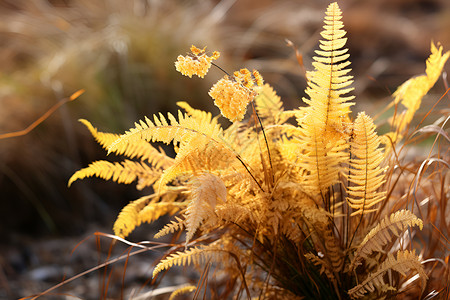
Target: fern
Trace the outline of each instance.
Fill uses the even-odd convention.
[[[119,183],[129,184],[139,178],[139,182],[137,186],[138,189],[142,189],[147,186],[149,186],[156,182],[161,176],[162,172],[150,168],[147,164],[126,160],[121,163],[117,162],[113,163],[104,160],[91,163],[88,167],[82,169],[73,174],[69,180],[68,184],[69,186],[76,180],[95,176],[107,180],[112,180]]]
[[[119,214],[114,224],[113,230],[116,235],[122,238],[127,237],[135,228],[143,223],[150,223],[156,220],[161,216],[167,214],[172,215],[186,207],[187,204],[182,202],[173,202],[171,198],[166,196],[166,202],[155,202],[161,199],[153,195],[143,197],[130,203],[123,208]],[[175,195],[169,195],[173,197]]]
[[[195,139],[191,142],[197,146],[184,147],[185,149],[179,151],[172,166],[166,169],[161,177],[160,186],[163,186],[181,174],[185,174],[189,173],[200,174],[204,172],[210,172],[213,170],[219,170],[224,169],[238,162],[233,152],[223,146],[223,144],[217,144],[213,142],[207,142],[203,145],[202,142]]]
[[[169,300],[174,300],[178,295],[182,295],[183,294],[192,292],[196,290],[197,288],[196,286],[192,285],[185,285],[181,287],[172,292],[169,298]]]
[[[160,188],[178,176],[187,172],[199,173],[205,171],[211,170],[211,164],[215,164],[215,168],[225,165],[229,165],[231,161],[238,162],[237,155],[225,142],[220,125],[216,122],[211,120],[211,116],[207,114],[196,114],[196,118],[181,114],[183,113],[179,112],[179,122],[169,112],[168,116],[169,122],[160,114],[159,119],[154,115],[154,123],[147,118],[145,122],[142,121],[129,131],[124,134],[109,147],[109,152],[126,148],[128,144],[143,140],[148,141],[157,141],[168,143],[180,144],[177,155],[171,166],[165,170],[160,182]]]
[[[181,230],[185,227],[185,223],[184,220],[178,217],[175,217],[175,221],[172,221],[164,226],[164,228],[163,228],[157,232],[154,236],[156,239],[179,230]]]
[[[347,147],[345,136],[346,122],[350,111],[349,107],[355,103],[348,102],[355,96],[343,96],[353,89],[348,87],[353,83],[352,76],[347,75],[351,69],[344,69],[351,63],[346,61],[349,56],[344,46],[346,42],[345,33],[341,19],[341,12],[336,2],[328,6],[326,13],[324,31],[320,32],[324,40],[319,41],[321,50],[315,50],[319,56],[315,56],[313,64],[315,71],[308,73],[308,88],[304,91],[311,97],[302,99],[309,107],[303,110],[302,118],[297,118],[301,133],[300,137],[303,151],[300,155],[300,162],[299,166],[307,172],[307,186],[312,194],[321,194],[323,199],[325,191],[331,186],[338,182],[342,164],[344,163],[347,156],[345,152]]]
[[[198,285],[202,290],[205,282],[221,283],[222,277],[227,279],[227,287],[220,286],[211,296],[222,299],[241,297],[245,291],[248,297],[279,299],[299,297],[333,299],[389,297],[400,293],[394,289],[403,284],[410,272],[417,272],[425,285],[426,275],[414,251],[399,251],[393,254],[394,243],[412,226],[423,226],[423,222],[408,210],[395,211],[404,204],[390,200],[398,196],[391,172],[386,172],[389,163],[372,119],[362,111],[354,120],[350,117],[352,82],[341,13],[337,3],[332,3],[327,8],[322,36],[313,64],[314,70],[307,73],[306,106],[285,112],[281,99],[268,84],[264,84],[259,72],[242,69],[220,79],[208,92],[220,111],[232,124],[222,129],[218,116],[193,108],[185,102],[177,102],[180,109],[177,116],[158,114],[135,123],[135,127],[120,135],[99,132],[87,121],[82,121],[107,152],[138,159],[114,163],[99,161],[75,173],[69,181],[69,185],[78,179],[94,176],[125,183],[138,182],[138,188],[160,185],[154,194],[128,204],[120,213],[114,225],[116,236],[127,237],[139,224],[154,222],[163,215],[173,215],[173,219],[162,227],[153,238],[174,234],[166,256],[154,268],[153,277],[173,266],[207,265]],[[432,44],[432,54],[427,62],[427,75],[407,82],[397,90],[393,104],[407,107],[406,114],[391,123],[396,132],[388,135],[394,143],[398,141],[419,105],[421,98],[436,81],[449,54]],[[210,57],[204,49],[192,46],[190,55],[177,57],[176,67],[183,75],[204,77],[220,54],[215,50]],[[152,146],[153,141],[172,144],[176,155],[173,159]],[[209,262],[219,262],[214,273],[209,273]],[[416,246],[415,241],[402,241],[403,248]],[[250,102],[253,108],[247,115],[247,107]],[[428,214],[435,213],[435,209],[428,209]],[[380,213],[367,215],[377,209]],[[174,252],[184,246],[185,251]],[[420,190],[415,197],[427,191]],[[289,121],[295,117],[296,124]],[[182,239],[184,229],[187,237]],[[385,189],[389,183],[389,194]],[[403,172],[411,169],[400,168]]]
[[[172,142],[175,144],[182,142],[187,143],[194,138],[201,136],[206,137],[211,139],[220,136],[222,131],[221,127],[217,124],[211,124],[207,117],[201,120],[198,120],[183,114],[179,111],[178,116],[178,122],[172,114],[168,113],[168,121],[161,113],[158,118],[155,114],[154,117],[154,123],[146,117],[145,120],[135,124],[135,128],[130,129],[117,140],[110,145],[108,149],[108,153],[114,152],[124,148],[129,144],[142,140],[154,142],[157,141],[168,144]]]
[[[371,118],[363,112],[359,114],[354,123],[353,136],[351,147],[353,157],[350,161],[350,171],[348,193],[347,199],[351,207],[355,210],[351,215],[361,214],[365,214],[376,210],[371,207],[384,200],[385,196],[385,192],[378,191],[384,182],[384,172],[387,168],[381,168],[380,165],[384,158],[383,154],[379,148],[380,143],[380,139],[375,132],[375,126]]]
[[[205,174],[195,178],[192,183],[191,198],[185,214],[185,221],[187,234],[186,237],[186,245],[191,240],[195,233],[195,232],[205,218],[214,218],[215,216],[214,210],[217,203],[225,202],[226,200],[227,191],[223,182],[219,177],[212,174]]]
[[[307,173],[304,176],[304,185],[311,195],[321,195],[321,200],[328,188],[338,182],[341,169],[340,167],[346,157],[345,150],[348,146],[342,141],[338,141],[332,145],[324,137],[323,133],[320,128],[320,124],[317,123],[313,115],[308,115],[303,121],[300,128],[302,135],[299,137],[301,140],[300,146],[303,152],[299,154],[299,161],[297,165]]]
[[[284,112],[283,103],[280,98],[269,84],[266,83],[261,87],[257,90],[259,94],[254,98],[256,109],[261,119],[265,121],[263,122],[268,125],[283,124],[289,117],[290,119],[290,114]]]
[[[349,87],[353,83],[352,76],[347,75],[352,69],[344,69],[351,64],[347,60],[349,56],[347,53],[348,49],[344,48],[347,38],[345,38],[346,32],[342,29],[344,25],[341,20],[342,16],[342,12],[336,2],[329,5],[326,11],[324,30],[320,33],[324,39],[320,41],[320,50],[315,51],[319,56],[313,56],[315,71],[307,73],[308,81],[308,87],[305,91],[310,98],[303,98],[304,102],[309,105],[312,109],[311,113],[319,131],[318,136],[324,133],[328,136],[334,136],[334,132],[342,132],[344,126],[343,121],[347,118],[350,111],[349,107],[355,103],[347,102],[355,98],[352,96],[343,96],[354,89]]]
[[[116,149],[115,153],[119,155],[123,155],[131,159],[134,158],[139,158],[142,160],[147,160],[148,163],[156,168],[167,168],[173,163],[173,159],[169,157],[161,150],[155,149],[152,145],[147,142],[143,141],[139,141],[127,144],[126,146],[119,149]],[[95,139],[104,149],[108,149],[120,136],[116,134],[100,132],[88,121],[83,119],[78,120],[85,125]]]
[[[408,210],[400,210],[386,217],[369,232],[358,247],[350,268],[351,270],[359,260],[366,258],[374,251],[383,251],[383,247],[392,239],[392,235],[399,237],[405,232],[408,227],[417,226],[422,230],[423,222]]]
[[[226,202],[228,203],[217,205],[215,212],[216,212],[217,216],[225,222],[230,224],[234,224],[247,223],[243,220],[247,220],[251,217],[252,210],[247,207],[234,203]]]
[[[183,101],[176,102],[178,103],[176,104],[181,108],[191,117],[200,122],[204,121],[214,126],[218,126],[218,116],[212,118],[212,114],[209,112],[207,112],[200,110],[192,108],[188,103]]]
[[[411,121],[415,113],[420,107],[422,99],[434,85],[442,72],[444,65],[450,56],[450,51],[443,54],[443,50],[442,46],[437,47],[431,42],[431,53],[426,62],[426,75],[418,76],[410,79],[401,85],[393,94],[395,104],[402,103],[407,109],[407,111],[392,121],[397,134],[400,134],[400,136],[394,138],[400,138],[402,132]]]
[[[311,253],[304,254],[306,255],[304,256],[316,266],[320,267],[319,272],[321,274],[325,273],[325,274],[330,281],[335,285],[337,285],[337,281],[335,276],[334,276],[332,267],[325,261],[319,257]]]
[[[163,215],[173,215],[181,210],[186,208],[187,203],[183,202],[159,202],[155,203],[152,203],[144,208],[140,211],[137,220],[141,223],[150,223],[156,220]]]
[[[422,279],[422,285],[424,286],[428,277],[425,272],[419,258],[415,255],[415,251],[410,251],[406,250],[397,252],[397,257],[395,258],[393,254],[388,254],[387,258],[378,268],[375,272],[370,273],[366,280],[359,284],[347,292],[353,299],[363,297],[368,292],[373,292],[377,289],[381,289],[381,292],[393,291],[397,290],[394,287],[386,283],[383,277],[386,272],[392,270],[397,272],[404,276],[406,276],[409,271],[416,271]]]
[[[188,249],[185,251],[179,251],[175,253],[160,261],[156,266],[153,271],[153,279],[157,274],[166,269],[168,269],[175,265],[180,266],[186,266],[192,264],[198,265],[210,260],[219,261],[223,255],[227,253],[227,252],[217,248],[217,246],[212,247],[210,246],[202,246],[198,247],[195,247]]]
[[[333,268],[334,272],[340,272],[343,266],[343,261],[344,263],[342,252],[340,247],[331,229],[327,229],[324,233],[325,247],[326,259],[330,261]]]
[[[118,236],[124,238],[130,234],[134,229],[134,228],[140,224],[139,212],[155,197],[151,195],[152,196],[146,196],[132,202],[123,208],[115,222],[113,229],[114,233]]]

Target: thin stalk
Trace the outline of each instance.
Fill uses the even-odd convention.
[[[255,108],[255,104],[253,99],[251,102],[254,115],[255,115],[258,120],[261,130],[263,134],[264,139],[268,153],[268,157],[270,166],[272,181],[272,186],[273,186],[275,181],[274,177],[273,168],[270,150],[264,128],[261,120]]]

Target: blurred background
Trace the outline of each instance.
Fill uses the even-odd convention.
[[[106,159],[106,153],[96,143],[78,119],[87,119],[102,131],[121,133],[132,126],[135,121],[157,112],[176,112],[176,101],[187,101],[194,107],[218,113],[207,93],[212,84],[224,75],[214,67],[205,79],[189,79],[176,72],[174,66],[177,55],[186,53],[192,45],[222,52],[217,63],[229,73],[242,67],[258,69],[269,84],[273,85],[289,109],[300,106],[306,84],[302,69],[298,64],[293,49],[286,46],[285,38],[291,40],[303,56],[305,68],[310,71],[313,52],[320,38],[324,13],[330,1],[316,0],[291,1],[209,0],[97,0],[0,0],[0,134],[24,129],[61,99],[80,89],[87,90],[80,98],[65,105],[37,128],[25,136],[0,140],[0,298],[17,298],[40,292],[59,282],[64,274],[71,275],[97,264],[98,251],[93,240],[69,255],[76,244],[95,231],[112,232],[112,225],[121,208],[130,201],[150,192],[146,190],[138,192],[135,188],[97,179],[86,179],[67,187],[67,181],[74,172],[95,160]],[[396,87],[409,78],[424,72],[431,41],[440,42],[446,51],[450,49],[450,0],[347,0],[338,2],[342,10],[355,81],[356,111],[365,110],[372,114],[386,107]],[[85,299],[98,299],[95,283],[74,284],[69,292]],[[441,97],[445,90],[441,79],[423,103],[425,112]],[[143,230],[138,238],[150,239],[150,235]],[[135,271],[146,279],[150,274]],[[441,105],[448,107],[448,97]]]

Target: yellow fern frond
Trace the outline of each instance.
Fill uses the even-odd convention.
[[[175,253],[160,261],[156,266],[153,271],[153,278],[160,272],[164,270],[168,269],[175,265],[176,266],[186,266],[192,264],[200,264],[210,260],[217,261],[224,255],[228,252],[218,248],[214,244],[212,248],[209,244],[209,246],[194,247],[186,250],[187,251],[179,251]]]
[[[257,88],[258,95],[254,98],[255,102],[256,109],[258,113],[264,124],[270,125],[283,124],[291,115],[284,113],[283,104],[280,97],[276,93],[270,85],[266,83],[261,87]]]
[[[385,199],[385,193],[378,190],[385,183],[384,176],[385,168],[381,168],[380,165],[384,158],[383,154],[379,147],[380,143],[380,139],[376,133],[372,119],[363,112],[358,114],[354,123],[353,136],[350,147],[352,156],[350,160],[348,192],[347,200],[350,206],[355,210],[351,215],[370,213],[375,210],[373,206]]]
[[[127,205],[123,208],[115,222],[113,229],[114,233],[119,237],[124,238],[130,234],[138,224],[140,224],[138,215],[141,210],[152,201],[155,197],[152,195],[146,196],[132,202]]]
[[[355,252],[355,256],[351,264],[350,269],[357,265],[359,260],[366,258],[374,251],[383,251],[383,246],[392,240],[392,236],[400,237],[409,227],[418,226],[421,230],[423,226],[422,220],[418,218],[408,210],[401,210],[387,216],[368,233]]]
[[[123,208],[119,214],[114,224],[113,228],[114,234],[122,238],[125,238],[137,227],[144,223],[150,223],[167,214],[172,215],[183,209],[188,205],[184,202],[174,202],[166,199],[167,202],[155,202],[160,198],[153,195],[143,197],[130,203]],[[175,194],[171,196],[176,196]]]
[[[69,187],[76,180],[95,176],[107,180],[112,180],[119,183],[129,184],[139,178],[137,189],[142,189],[147,186],[151,185],[159,179],[162,173],[151,168],[146,163],[127,160],[120,163],[117,162],[113,163],[101,160],[103,161],[96,161],[92,163],[87,167],[79,170],[71,176],[68,183]]]
[[[180,295],[193,292],[194,291],[198,288],[197,287],[193,285],[186,285],[179,288],[172,292],[169,298],[169,300],[173,300],[179,295]]]
[[[297,118],[301,133],[298,137],[301,151],[299,155],[299,167],[306,171],[305,186],[311,195],[324,199],[324,192],[339,181],[339,174],[347,158],[347,145],[346,140],[348,135],[346,130],[350,108],[353,103],[349,102],[355,96],[343,96],[353,89],[349,87],[353,83],[352,76],[347,75],[351,69],[345,69],[349,64],[347,50],[343,48],[347,40],[341,19],[341,12],[337,3],[332,3],[328,7],[326,12],[324,30],[321,34],[324,39],[320,41],[320,49],[315,52],[320,56],[315,56],[313,65],[316,70],[308,73],[308,86],[305,92],[309,95],[309,99],[303,98],[308,107],[299,111]]]
[[[107,149],[119,136],[119,135],[111,133],[109,133],[99,132],[97,128],[96,128],[88,121],[84,119],[79,119],[78,121],[85,125],[87,127],[91,134],[98,143],[105,149]]]
[[[185,224],[184,220],[176,216],[175,215],[175,220],[167,224],[160,230],[154,235],[154,238],[159,238],[176,231],[181,230],[185,227]]]
[[[422,279],[422,286],[425,287],[427,276],[421,263],[419,257],[415,255],[415,251],[410,251],[406,250],[397,252],[397,257],[395,258],[393,254],[389,254],[385,261],[373,272],[360,284],[348,291],[348,294],[354,299],[362,297],[369,292],[373,292],[377,289],[381,289],[381,292],[385,292],[389,290],[397,290],[393,287],[388,285],[383,277],[387,271],[392,270],[397,272],[404,276],[406,276],[409,271],[416,271]]]
[[[139,158],[142,160],[147,160],[149,164],[157,168],[164,168],[172,165],[173,159],[169,157],[161,150],[155,149],[152,145],[145,141],[137,141],[134,143],[130,143],[125,145],[124,147],[118,148],[114,152],[119,155],[123,155],[132,158]],[[95,139],[104,149],[108,149],[110,145],[114,143],[120,136],[118,134],[99,132],[89,121],[82,119],[78,120],[85,125]]]
[[[215,213],[214,211],[217,203],[222,203],[226,201],[227,193],[226,187],[221,178],[213,174],[208,173],[195,177],[192,181],[191,186],[192,184],[190,201],[185,214],[185,221],[187,234],[186,235],[186,245],[190,241],[205,218],[215,218]]]
[[[184,174],[199,174],[205,172],[218,171],[229,167],[238,162],[235,154],[221,143],[209,142],[203,138],[191,141],[195,146],[186,145],[186,147],[180,148],[173,165],[164,171],[160,183],[160,189],[166,184],[178,176]]]
[[[305,169],[304,180],[304,186],[307,191],[318,198],[331,186],[339,181],[339,173],[341,170],[341,165],[346,159],[347,155],[345,151],[348,146],[344,140],[338,140],[332,143],[325,139],[323,134],[321,134],[320,127],[313,115],[307,115],[302,121],[301,128],[298,129],[302,134],[298,137],[300,142],[299,144],[302,152],[298,154],[299,158],[298,167]]]
[[[218,123],[218,116],[212,118],[212,113],[201,110],[192,108],[188,103],[183,101],[180,101],[176,103],[176,104],[185,111],[188,115],[197,120],[200,122],[205,122],[209,123],[215,127]]]
[[[342,123],[348,116],[350,109],[349,107],[355,103],[347,102],[352,100],[355,96],[343,96],[354,89],[348,87],[353,83],[352,76],[347,75],[352,69],[345,69],[351,63],[347,60],[349,55],[344,47],[347,40],[341,19],[341,11],[337,3],[335,2],[329,5],[326,12],[324,30],[320,33],[324,39],[320,41],[320,50],[314,51],[320,56],[315,56],[313,64],[315,71],[308,73],[308,88],[304,91],[309,95],[309,99],[303,98],[303,101],[313,108],[313,117],[316,121],[317,130],[320,135],[325,134],[327,138],[335,139],[340,137],[344,127]]]
[[[420,107],[422,99],[434,85],[442,72],[444,66],[450,55],[450,51],[443,54],[443,48],[440,44],[438,49],[432,42],[431,44],[431,54],[426,62],[426,75],[418,76],[410,79],[401,85],[393,94],[395,104],[402,103],[407,109],[403,115],[396,117],[393,124],[396,131],[390,136],[394,136],[394,140],[401,138],[402,133],[412,120],[415,113]]]
[[[344,261],[344,257],[337,240],[333,233],[333,231],[329,228],[327,228],[323,233],[324,237],[325,251],[326,259],[330,261],[333,268],[334,272],[340,272],[343,266]]]
[[[156,220],[163,215],[172,215],[186,208],[187,203],[183,202],[159,202],[157,203],[152,203],[143,208],[139,213],[138,218],[139,223],[150,223]],[[138,227],[141,224],[137,224]]]
[[[232,224],[241,224],[246,222],[244,220],[248,219],[250,215],[253,212],[248,208],[243,206],[236,203],[232,203],[228,202],[226,203],[221,205],[217,205],[216,210],[216,212],[219,218],[227,223]]]
[[[172,114],[168,113],[168,120],[160,113],[158,118],[155,114],[154,117],[154,123],[146,117],[145,122],[141,120],[139,123],[135,123],[135,128],[132,128],[124,134],[120,136],[120,138],[111,144],[108,149],[108,153],[113,152],[135,142],[142,140],[154,142],[157,141],[168,144],[172,142],[175,144],[182,142],[187,143],[194,138],[201,136],[209,138],[219,137],[223,131],[220,125],[212,123],[208,118],[202,120],[198,120],[183,114],[179,110],[178,115],[178,122]]]

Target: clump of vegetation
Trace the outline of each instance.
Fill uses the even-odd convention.
[[[448,197],[448,152],[437,151],[415,172],[402,167],[399,154],[410,141],[409,126],[422,98],[437,80],[450,53],[432,44],[425,75],[414,78],[401,85],[394,95],[393,105],[397,108],[389,122],[391,131],[383,135],[378,134],[373,119],[364,112],[351,116],[355,97],[351,95],[353,80],[340,10],[337,3],[331,3],[326,10],[324,30],[313,64],[314,70],[307,73],[306,106],[286,112],[280,99],[270,85],[264,84],[260,72],[241,69],[220,79],[209,92],[224,117],[232,122],[226,129],[219,122],[219,116],[192,108],[185,102],[180,102],[178,116],[160,114],[136,123],[135,127],[121,135],[100,132],[87,121],[82,120],[95,138],[109,152],[130,158],[120,162],[98,161],[76,172],[69,180],[69,185],[78,179],[93,176],[128,184],[137,181],[137,189],[152,186],[156,192],[126,205],[114,224],[115,235],[125,239],[139,224],[153,222],[163,215],[170,215],[174,218],[156,234],[155,239],[176,232],[176,240],[153,270],[154,278],[174,266],[195,266],[202,275],[197,285],[184,286],[172,295],[195,291],[194,298],[203,293],[210,298],[225,299],[232,295],[236,298],[305,299],[344,299],[392,297],[398,295],[415,297],[448,296],[448,287],[438,279],[449,275],[447,248],[448,219],[443,212],[438,218],[429,214],[445,210]],[[183,75],[204,77],[219,53],[214,51],[211,56],[203,49],[192,46],[190,54],[178,57],[176,67]],[[417,231],[438,221],[442,224],[437,236],[442,245],[426,246],[426,237]],[[444,130],[446,119],[421,132],[437,132],[448,140]],[[153,142],[173,144],[176,156],[171,158]],[[411,185],[403,191],[401,178],[407,172],[415,175]],[[437,165],[428,177],[424,176],[427,165]],[[420,183],[428,189],[418,192]]]

